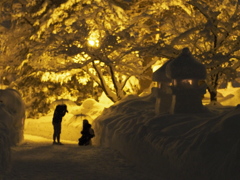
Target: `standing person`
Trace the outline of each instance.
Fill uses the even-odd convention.
[[[83,128],[81,132],[82,135],[79,139],[79,143],[78,144],[79,146],[83,145],[87,146],[85,145],[91,145],[91,139],[95,136],[94,131],[91,127],[91,124],[89,124],[88,120],[84,119],[83,122]]]
[[[62,119],[64,115],[65,115],[67,111],[68,113],[67,106],[64,104],[60,105],[57,105],[55,109],[52,121],[54,133],[53,131],[53,144],[59,145],[63,145],[60,141],[61,127]]]

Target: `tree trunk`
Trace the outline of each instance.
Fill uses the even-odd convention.
[[[218,73],[211,75],[211,88],[209,87],[207,87],[207,89],[210,94],[210,102],[217,102],[217,95],[218,83],[220,74]]]
[[[213,101],[217,102],[217,90],[210,90],[208,87],[208,90],[210,94],[210,102],[214,102]]]
[[[151,78],[152,76],[152,70],[150,66],[142,75],[144,77],[148,77],[150,78],[145,78],[139,79],[139,82],[140,88],[138,92],[138,94],[141,94],[145,89],[149,88],[149,87],[152,82]],[[146,66],[152,59],[152,57],[144,57],[143,66]]]

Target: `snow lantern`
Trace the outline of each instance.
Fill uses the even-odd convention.
[[[171,61],[172,60],[168,60],[163,66],[158,69],[153,73],[152,80],[154,83],[152,90],[152,93],[156,99],[155,110],[155,112],[157,115],[163,113],[169,112],[171,104],[172,99],[171,80],[171,79],[166,76],[166,67]]]
[[[206,86],[205,82],[206,76],[206,69],[204,65],[199,62],[193,57],[188,48],[184,48],[181,53],[178,57],[167,64],[166,69],[166,76],[172,80],[172,100],[170,112],[173,113],[194,113],[203,112],[204,110],[202,103],[203,96],[206,92]]]

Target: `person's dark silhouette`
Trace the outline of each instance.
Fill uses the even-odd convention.
[[[84,119],[83,122],[83,128],[81,132],[82,136],[79,138],[79,142],[78,145],[81,146],[86,145],[84,146],[88,145],[91,145],[91,139],[95,136],[94,131],[91,127],[91,124],[89,124],[88,120]]]
[[[59,145],[63,145],[62,144],[60,141],[61,127],[61,125],[63,116],[68,112],[67,110],[67,106],[64,104],[60,104],[62,105],[57,105],[55,109],[52,121],[53,129],[54,133],[53,131],[53,144]]]

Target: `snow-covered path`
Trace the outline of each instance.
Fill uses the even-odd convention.
[[[129,162],[117,152],[111,149],[93,146],[88,146],[80,147],[72,142],[68,141],[63,141],[64,145],[60,146],[51,144],[51,140],[34,136],[26,135],[24,143],[12,149],[12,171],[3,180],[77,180],[85,179],[92,180],[162,180],[150,173],[148,173],[144,170],[138,168]]]

